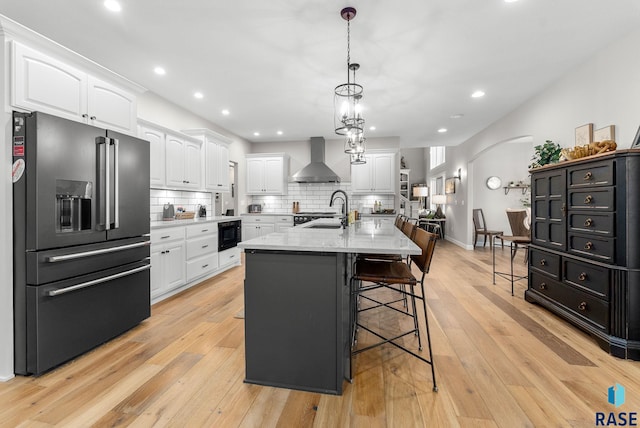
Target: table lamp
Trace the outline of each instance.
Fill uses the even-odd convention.
[[[419,198],[419,211],[423,211],[425,208],[425,198],[429,196],[429,188],[426,186],[417,186],[413,188],[413,196]]]
[[[436,204],[437,208],[435,216],[437,218],[445,218],[445,216],[443,212],[442,211],[442,205],[447,203],[447,199],[446,195],[441,194],[437,194],[432,196],[432,203]]]

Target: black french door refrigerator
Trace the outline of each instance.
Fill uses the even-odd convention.
[[[149,143],[145,140],[38,112],[30,113],[14,112],[12,120],[13,134],[14,302],[15,374],[38,375],[103,343],[135,326],[150,315],[149,206]]]

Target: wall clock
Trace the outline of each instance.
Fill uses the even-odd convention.
[[[495,190],[501,187],[501,179],[496,176],[492,176],[487,179],[486,184],[487,187],[492,190]]]

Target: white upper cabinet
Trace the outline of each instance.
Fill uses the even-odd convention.
[[[11,85],[12,90],[11,103],[15,107],[31,111],[39,111],[81,122],[128,133],[135,133],[137,106],[135,95],[119,87],[101,80],[52,57],[14,41],[13,45]]]
[[[247,176],[246,189],[247,194],[260,194],[283,195],[287,194],[288,186],[289,159],[287,155],[283,154],[262,154],[258,155],[246,155]]]
[[[135,129],[137,110],[137,103],[136,98],[133,94],[107,82],[103,81],[92,76],[88,77],[88,98],[87,109],[89,117],[89,123],[96,126],[116,130],[129,131]]]
[[[204,173],[204,185],[207,190],[218,192],[230,192],[229,163],[229,145],[232,143],[230,139],[207,129],[191,129],[189,130],[182,130],[183,133],[194,137],[202,141],[204,145],[203,167]]]
[[[366,164],[358,165],[352,165],[351,169],[352,191],[355,193],[395,193],[397,177],[396,153],[367,153],[365,156],[366,160]]]
[[[199,142],[188,140],[184,137],[177,134],[165,133],[165,160],[166,182],[166,187],[176,188],[197,189],[201,188],[201,146]]]

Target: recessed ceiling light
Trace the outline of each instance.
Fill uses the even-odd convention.
[[[461,114],[454,114],[449,117],[452,119],[459,119],[463,117],[465,115]]]
[[[198,99],[201,99],[205,96],[200,92],[195,92],[194,95],[194,97]]]
[[[254,132],[253,135],[257,137],[258,136],[260,136],[260,133],[258,132]]]
[[[160,66],[154,68],[154,72],[159,75],[164,75],[166,74],[166,70],[162,67],[158,67]]]
[[[277,135],[283,135],[283,131],[279,130],[277,131]]]
[[[119,12],[123,9],[122,8],[119,2],[115,0],[105,0],[103,4],[109,10],[113,12]]]
[[[375,126],[371,126],[369,129],[369,130],[374,131],[376,130],[376,127]]]
[[[230,112],[228,109],[224,109],[221,111],[222,115],[227,116],[231,113]]]
[[[507,3],[510,3],[518,1],[519,0],[503,0]]]
[[[446,133],[447,131],[447,129],[445,128],[441,128],[436,132],[441,133]]]
[[[471,96],[473,98],[480,98],[484,96],[485,94],[486,93],[480,90],[476,90],[478,91],[473,92]]]

